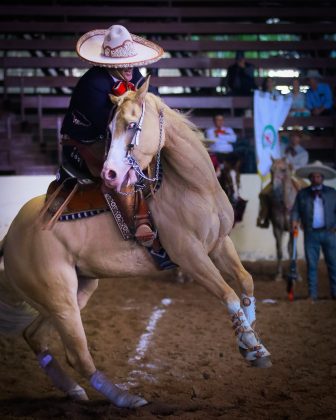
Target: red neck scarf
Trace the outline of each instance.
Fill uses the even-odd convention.
[[[120,96],[124,94],[125,92],[130,90],[135,91],[135,86],[133,83],[125,81],[119,81],[115,83],[112,89],[112,94],[115,96]]]
[[[215,135],[218,136],[220,134],[226,134],[226,131],[220,128],[221,129],[216,129],[215,131]]]

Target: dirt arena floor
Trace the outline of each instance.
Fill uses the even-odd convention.
[[[236,349],[233,333],[224,307],[201,287],[194,283],[179,284],[168,274],[154,280],[142,279],[108,280],[102,281],[98,290],[82,314],[90,348],[98,369],[104,370],[115,382],[129,387],[133,392],[144,396],[151,404],[136,410],[118,409],[111,405],[74,373],[80,384],[85,387],[91,400],[83,403],[72,403],[50,385],[23,339],[0,338],[0,419],[178,419],[336,419],[336,302],[329,299],[328,281],[323,263],[320,268],[320,300],[314,304],[308,302],[305,282],[297,283],[296,300],[291,304],[287,299],[284,282],[273,282],[274,263],[245,263],[245,265],[254,275],[257,300],[258,331],[272,355],[273,367],[269,369],[258,369],[247,366]],[[60,361],[64,361],[60,344],[55,336],[52,342],[53,351]]]

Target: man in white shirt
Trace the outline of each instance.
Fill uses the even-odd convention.
[[[219,155],[231,153],[233,152],[233,146],[232,144],[236,142],[237,136],[234,132],[232,128],[224,126],[224,116],[219,114],[214,116],[214,127],[208,128],[205,133],[205,137],[210,140],[215,142],[209,147],[209,151],[216,154],[218,159],[221,160]]]
[[[224,125],[224,116],[220,114],[216,114],[213,119],[214,123],[214,126],[206,130],[205,135],[206,139],[210,140],[211,144],[208,148],[209,153],[213,162],[218,178],[220,184],[227,195],[235,211],[235,221],[241,221],[244,213],[246,203],[247,202],[240,197],[240,168],[241,162],[240,155],[234,152],[233,144],[237,141],[237,137],[232,128]],[[239,214],[238,212],[238,203],[243,203],[243,208],[242,206]]]
[[[302,132],[298,130],[293,130],[290,134],[289,143],[285,150],[284,157],[286,157],[287,162],[291,165],[294,171],[308,164],[309,156],[307,150],[301,146],[301,140]]]

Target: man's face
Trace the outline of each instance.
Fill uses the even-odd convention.
[[[221,128],[223,126],[224,122],[224,117],[220,115],[214,117],[214,123],[216,127],[217,128]]]
[[[308,83],[312,90],[316,90],[318,85],[318,83],[316,79],[314,78],[309,78],[308,81]]]
[[[132,79],[133,75],[133,68],[124,68],[120,70],[120,72],[125,80],[129,82]]]
[[[317,186],[322,184],[323,182],[323,177],[321,173],[317,172],[314,172],[309,175],[309,178],[311,182],[312,186]]]
[[[296,146],[300,144],[300,140],[301,140],[299,135],[295,134],[292,134],[290,138],[290,143],[292,146]]]

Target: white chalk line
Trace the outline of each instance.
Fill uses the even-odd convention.
[[[131,371],[128,376],[126,383],[122,384],[118,384],[122,389],[127,389],[131,386],[139,385],[135,379],[140,377],[145,380],[151,382],[156,382],[156,381],[153,375],[143,370],[142,368],[152,369],[152,370],[156,368],[155,364],[151,363],[145,364],[145,365],[141,363],[149,347],[152,338],[155,332],[156,327],[158,322],[166,311],[166,309],[173,301],[169,298],[165,298],[160,301],[160,306],[155,307],[150,317],[146,327],[145,332],[141,336],[138,343],[133,356],[129,358],[128,363],[131,365],[138,365],[139,367]]]

